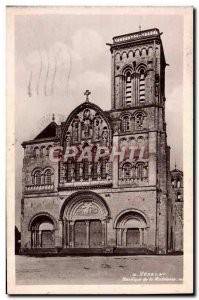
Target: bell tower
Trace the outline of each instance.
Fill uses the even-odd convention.
[[[113,144],[117,142],[120,146],[124,143],[135,148],[138,154],[136,158],[132,161],[127,161],[113,165],[114,173],[114,188],[129,187],[135,192],[132,198],[132,207],[136,198],[135,193],[136,189],[140,188],[144,194],[143,199],[154,205],[153,216],[156,223],[156,231],[155,236],[157,253],[165,253],[167,250],[167,222],[168,188],[170,166],[169,163],[170,147],[167,146],[167,140],[165,116],[165,71],[166,63],[161,38],[161,34],[157,28],[146,30],[120,36],[113,37],[113,43],[109,44],[112,57],[112,68],[111,91],[112,89],[111,109],[110,113],[114,126]],[[153,200],[149,200],[150,196],[149,187],[154,190]],[[145,149],[144,154],[142,155],[141,149]]]
[[[120,36],[113,37],[113,44],[109,44],[112,55],[112,110],[117,109],[132,108],[138,106],[153,105],[164,105],[165,90],[164,86],[165,74],[165,68],[166,64],[161,39],[161,34],[158,29],[154,29],[146,30]]]

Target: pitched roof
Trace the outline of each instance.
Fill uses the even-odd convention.
[[[55,137],[56,135],[57,124],[53,121],[50,124],[40,132],[39,135],[36,136],[34,140],[46,138]]]

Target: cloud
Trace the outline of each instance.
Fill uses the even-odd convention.
[[[74,55],[78,60],[82,60],[86,59],[90,61],[94,59],[98,59],[98,56],[102,54],[104,51],[104,42],[100,35],[95,31],[94,30],[84,29],[80,29],[75,32],[75,33],[72,38],[72,48]]]

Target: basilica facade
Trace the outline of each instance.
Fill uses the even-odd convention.
[[[151,29],[130,34],[114,37],[110,48],[112,64],[111,86],[112,90],[110,111],[103,111],[98,105],[89,101],[89,91],[85,92],[86,99],[58,126],[54,120],[33,140],[23,142],[24,153],[23,168],[23,193],[21,203],[21,253],[151,253],[163,254],[175,251],[183,252],[183,173],[176,169],[170,172],[170,148],[167,144],[167,137],[165,117],[165,71],[166,63],[159,29]]]

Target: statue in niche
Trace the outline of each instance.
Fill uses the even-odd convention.
[[[66,146],[69,146],[71,142],[71,136],[70,132],[67,132],[66,137]]]
[[[97,173],[99,179],[101,176],[101,166],[100,162],[98,162],[97,167]]]
[[[83,176],[83,166],[84,165],[80,164],[80,170],[79,168],[80,174],[80,178],[84,177]]]
[[[62,167],[63,171],[63,176],[65,180],[67,177],[67,164],[66,163],[62,165],[64,166]]]
[[[79,125],[80,121],[78,115],[74,120],[73,125],[72,123],[73,129],[73,140],[78,141],[79,139]]]
[[[102,134],[102,139],[103,145],[106,145],[108,142],[108,132],[107,127],[104,127]]]
[[[72,181],[74,179],[75,175],[75,168],[74,163],[71,163],[71,175]]]
[[[90,161],[88,171],[89,176],[93,175],[92,174],[92,163]]]
[[[83,138],[87,138],[91,137],[92,121],[91,117],[91,113],[89,109],[85,109],[84,113],[83,114],[82,130],[82,136]]]
[[[106,169],[105,167],[106,178],[110,177],[109,176],[109,164],[110,163],[106,162]]]
[[[100,139],[101,131],[101,123],[103,122],[99,115],[97,113],[94,121],[94,140],[98,140]]]

